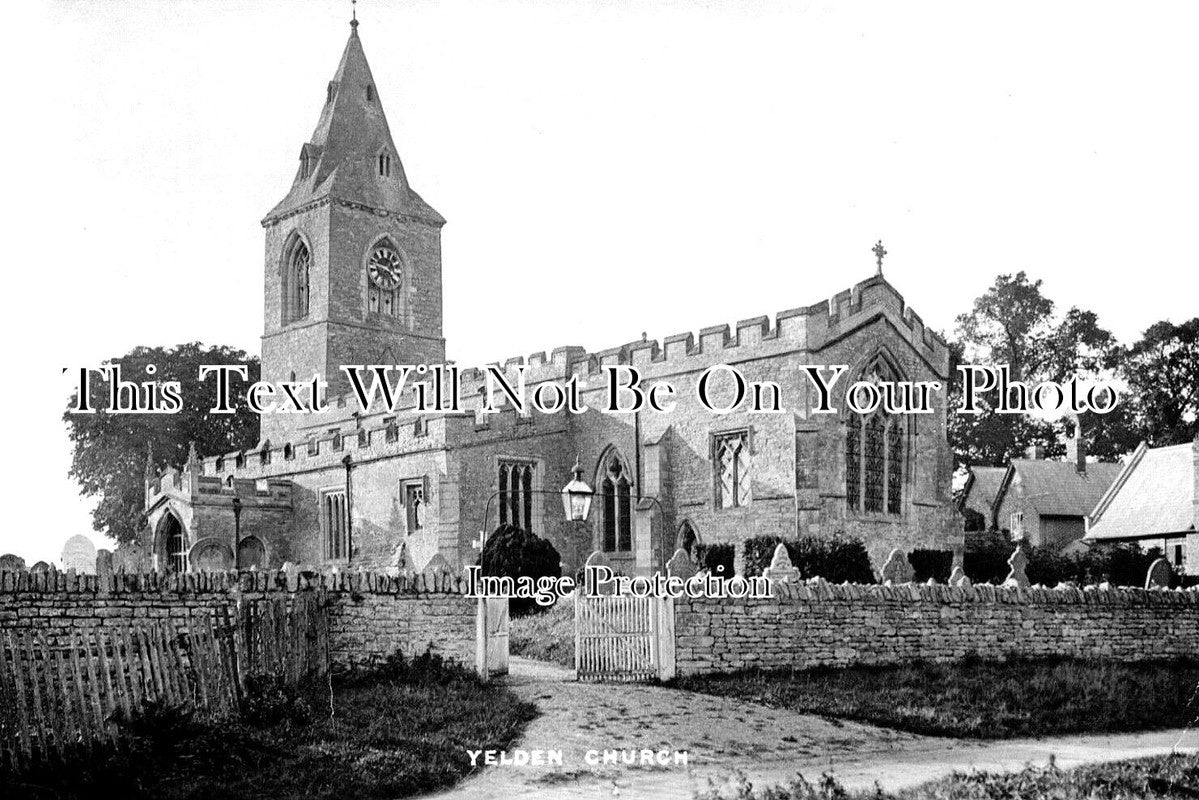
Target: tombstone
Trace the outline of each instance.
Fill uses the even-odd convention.
[[[599,551],[594,551],[587,559],[585,563],[584,576],[584,587],[586,591],[586,567],[606,567],[611,570],[612,568],[611,562],[605,554]],[[595,587],[595,591],[591,594],[600,595],[614,594],[615,586],[600,584]]]
[[[671,559],[666,563],[667,575],[674,577],[678,577],[685,581],[697,574],[698,570],[686,549],[680,548],[675,551]]]
[[[1147,573],[1145,585],[1145,589],[1164,588],[1168,588],[1172,575],[1172,571],[1168,561],[1164,558],[1160,557],[1152,562]]]
[[[39,561],[29,568],[30,573],[35,574],[44,573],[50,571],[50,565],[44,561]]]
[[[99,549],[97,552],[96,565],[96,573],[98,580],[99,592],[106,595],[111,589],[113,577],[113,559],[112,552],[106,549]]]
[[[957,587],[962,588],[969,587],[973,584],[960,565],[956,565],[953,569],[949,578],[948,584],[953,587]]]
[[[891,584],[910,583],[914,577],[914,570],[904,553],[900,549],[896,548],[891,551],[880,572],[881,581],[884,585]]]
[[[289,561],[282,564],[281,571],[284,575],[285,587],[290,592],[297,592],[299,587],[300,567]]]
[[[112,560],[114,571],[129,573],[139,573],[147,570],[150,562],[146,549],[142,545],[135,543],[124,543],[119,545],[112,554]]]
[[[1018,547],[1009,558],[1008,563],[1011,569],[1004,583],[1004,586],[1019,588],[1029,588],[1030,582],[1025,572],[1025,569],[1028,563],[1028,559],[1022,548]]]
[[[770,565],[763,571],[763,575],[773,581],[786,582],[794,582],[800,580],[800,574],[798,569],[794,567],[785,544],[779,543],[775,548]]]
[[[96,547],[88,537],[81,535],[75,535],[65,541],[61,559],[62,569],[67,570],[74,569],[77,573],[88,574],[95,574]]]
[[[14,554],[8,553],[0,556],[0,572],[20,572],[26,570],[26,563],[24,559]]]

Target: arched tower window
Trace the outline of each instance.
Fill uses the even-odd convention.
[[[310,289],[311,253],[307,245],[299,236],[295,236],[288,250],[285,265],[285,274],[284,287],[285,295],[284,304],[285,322],[291,322],[308,316],[310,305]]]
[[[368,295],[368,313],[399,317],[400,291],[403,275],[403,265],[397,249],[389,240],[383,240],[372,247],[367,263]]]
[[[903,510],[903,493],[906,482],[906,419],[904,415],[887,413],[880,402],[879,408],[869,414],[862,415],[850,413],[846,422],[845,447],[845,486],[847,507],[850,511],[877,514],[900,515]],[[901,381],[888,362],[879,357],[865,373],[862,379],[873,383]]]
[[[171,572],[179,573],[188,571],[188,547],[187,538],[181,523],[173,514],[168,513],[162,524],[163,555],[166,567]]]
[[[632,552],[632,482],[626,466],[618,454],[614,450],[610,450],[601,464],[599,486],[602,539],[602,549],[606,552]]]
[[[390,177],[391,173],[391,157],[389,153],[383,152],[378,155],[377,159],[378,175],[382,177]]]

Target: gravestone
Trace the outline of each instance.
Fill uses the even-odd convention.
[[[65,541],[61,561],[63,570],[69,570],[73,569],[77,572],[83,574],[95,574],[96,547],[88,537],[81,535],[75,535]]]
[[[679,548],[675,552],[671,559],[666,564],[668,576],[678,577],[685,581],[697,574],[698,570],[694,562],[689,554],[685,549]]]
[[[8,553],[0,556],[0,572],[20,572],[26,570],[26,563],[24,559],[14,554]]]
[[[106,549],[99,549],[97,552],[96,565],[96,573],[98,580],[99,594],[106,594],[110,592],[113,584],[113,557],[112,552]]]
[[[1027,588],[1030,586],[1030,581],[1025,572],[1025,569],[1028,563],[1028,559],[1022,548],[1018,547],[1009,558],[1008,563],[1011,569],[1004,583],[1006,587]]]
[[[1172,571],[1170,566],[1166,559],[1159,556],[1150,566],[1146,576],[1145,589],[1162,588],[1168,588],[1172,575]]]
[[[34,574],[48,572],[51,567],[46,561],[39,561],[29,568],[29,571]]]
[[[910,583],[914,577],[914,570],[903,551],[895,547],[890,553],[881,570],[880,577],[884,585],[891,584]]]
[[[963,567],[957,564],[953,569],[948,581],[949,585],[955,587],[968,587],[972,585],[971,581],[964,571]]]
[[[776,547],[772,557],[771,564],[763,571],[763,575],[772,581],[789,582],[799,581],[800,577],[799,570],[793,565],[786,547],[783,543],[779,543]]]

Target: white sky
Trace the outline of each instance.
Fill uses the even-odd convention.
[[[887,246],[886,274],[931,326],[947,331],[1000,271],[1028,270],[1060,305],[1090,308],[1125,341],[1161,318],[1179,321],[1199,313],[1199,200],[1198,3],[1139,3],[523,2],[362,0],[360,33],[410,181],[444,217],[445,330],[451,359],[474,364],[574,343],[596,349],[814,303],[872,274],[875,239]],[[70,459],[61,414],[67,391],[57,369],[95,363],[134,347],[197,340],[259,350],[263,247],[259,219],[287,191],[348,33],[349,2],[129,2],[9,4],[0,52],[5,74],[6,245],[8,376],[3,407],[10,489],[0,547],[34,560],[58,558],[65,538],[91,529],[86,506],[65,476]]]

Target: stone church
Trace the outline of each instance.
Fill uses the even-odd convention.
[[[653,340],[642,339],[593,353],[572,345],[499,363],[509,370],[527,364],[527,386],[581,376],[588,413],[480,413],[483,376],[476,370],[462,371],[466,413],[416,413],[410,405],[367,414],[349,394],[341,364],[440,364],[446,362],[440,236],[445,220],[410,186],[354,22],[351,33],[289,191],[265,217],[263,380],[284,381],[322,376],[329,381],[329,408],[316,414],[263,415],[261,441],[251,451],[192,455],[181,468],[146,475],[146,551],[159,569],[186,570],[301,564],[320,569],[424,569],[436,557],[456,568],[475,562],[481,532],[512,522],[552,541],[570,572],[598,549],[629,574],[660,569],[678,546],[739,541],[756,535],[860,537],[878,567],[892,547],[954,549],[963,535],[950,499],[951,469],[942,392],[935,413],[918,415],[813,414],[815,390],[800,369],[806,364],[847,364],[851,369],[836,385],[834,405],[844,409],[844,388],[859,379],[947,381],[948,349],[880,273],[814,305]],[[704,369],[728,363],[750,380],[774,380],[788,400],[783,413],[710,413],[688,392]],[[666,380],[679,387],[678,406],[672,413],[601,413],[602,368],[618,364],[634,365],[647,386]],[[560,495],[577,460],[596,497],[584,522],[566,520]]]

